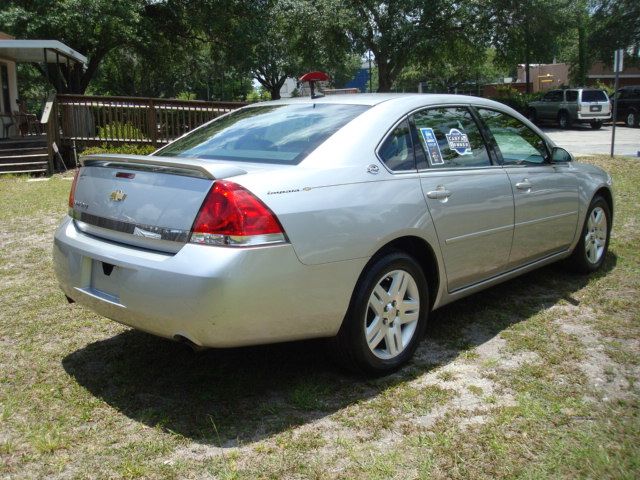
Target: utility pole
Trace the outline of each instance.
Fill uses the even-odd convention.
[[[368,53],[369,73],[369,93],[372,93],[372,63],[371,52],[370,49]]]
[[[624,49],[619,49],[614,52],[614,71],[615,75],[614,88],[614,95],[615,95],[613,107],[612,128],[611,151],[610,157],[614,157],[614,153],[615,137],[617,114],[618,100],[619,76],[623,68],[623,63]]]

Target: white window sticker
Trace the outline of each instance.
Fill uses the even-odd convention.
[[[448,144],[450,149],[456,152],[460,155],[471,155],[472,153],[471,146],[467,135],[456,128],[452,128],[446,136]]]
[[[425,142],[427,153],[428,153],[429,161],[431,165],[440,165],[445,164],[441,154],[440,148],[432,128],[420,128],[420,131]]]

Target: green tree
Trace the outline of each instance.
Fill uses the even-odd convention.
[[[147,3],[143,0],[3,0],[4,5],[0,13],[0,29],[20,38],[26,39],[39,38],[59,40],[88,57],[88,63],[85,69],[80,65],[50,65],[46,68],[36,66],[59,93],[84,93],[106,55],[116,48],[127,44],[137,36],[140,19],[144,14]]]
[[[618,49],[627,49],[631,54],[629,60],[636,64],[640,51],[640,2],[636,0],[592,0],[590,7],[592,14],[590,18],[590,30],[588,38],[588,48],[595,60],[600,60],[610,65],[612,64],[614,51]]]
[[[426,82],[428,91],[433,92],[451,92],[455,90],[470,93],[479,93],[479,85],[494,81],[507,75],[506,69],[498,67],[495,62],[495,49],[485,47],[481,44],[474,44],[463,41],[449,43],[447,50],[440,51],[438,55],[423,62],[413,61],[404,69],[396,82],[397,88],[403,91],[415,91],[419,82]]]
[[[567,27],[567,19],[572,17],[575,12],[570,8],[570,0],[530,0],[525,2],[517,0],[489,0],[490,7],[487,11],[488,17],[493,22],[493,40],[498,56],[498,60],[505,66],[516,65],[524,62],[526,89],[527,93],[531,92],[530,64],[550,62],[558,52],[558,41]]]
[[[378,91],[385,92],[391,90],[395,81],[406,66],[412,62],[424,64],[439,56],[441,52],[452,39],[466,37],[474,31],[473,22],[470,22],[471,13],[477,6],[474,1],[456,2],[448,0],[398,0],[390,2],[379,2],[368,0],[347,0],[342,3],[342,9],[337,11],[357,51],[363,52],[370,51],[375,58],[378,75]]]

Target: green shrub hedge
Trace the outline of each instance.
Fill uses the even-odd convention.
[[[148,155],[154,152],[156,148],[150,145],[138,145],[132,144],[114,145],[102,144],[101,146],[91,147],[86,149],[81,152],[82,155],[99,154],[109,153],[116,154]]]
[[[106,125],[98,127],[98,134],[99,138],[116,139],[141,139],[145,138],[141,130],[136,127],[132,124],[127,122],[120,122],[116,121]]]
[[[508,84],[504,86],[499,86],[496,88],[497,94],[493,100],[503,103],[509,106],[525,116],[528,108],[528,103],[541,98],[544,92],[533,93],[529,94],[522,93]]]

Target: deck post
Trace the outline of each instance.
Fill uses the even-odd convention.
[[[60,132],[58,124],[58,107],[55,93],[51,93],[48,98],[44,108],[41,120],[41,123],[45,125],[46,138],[47,142],[48,161],[47,170],[47,175],[51,175],[55,172],[54,165],[55,152],[53,144],[60,145]]]
[[[157,121],[155,108],[153,99],[149,99],[148,103],[147,118],[147,122],[149,138],[151,142],[153,147],[156,147],[157,139]]]

